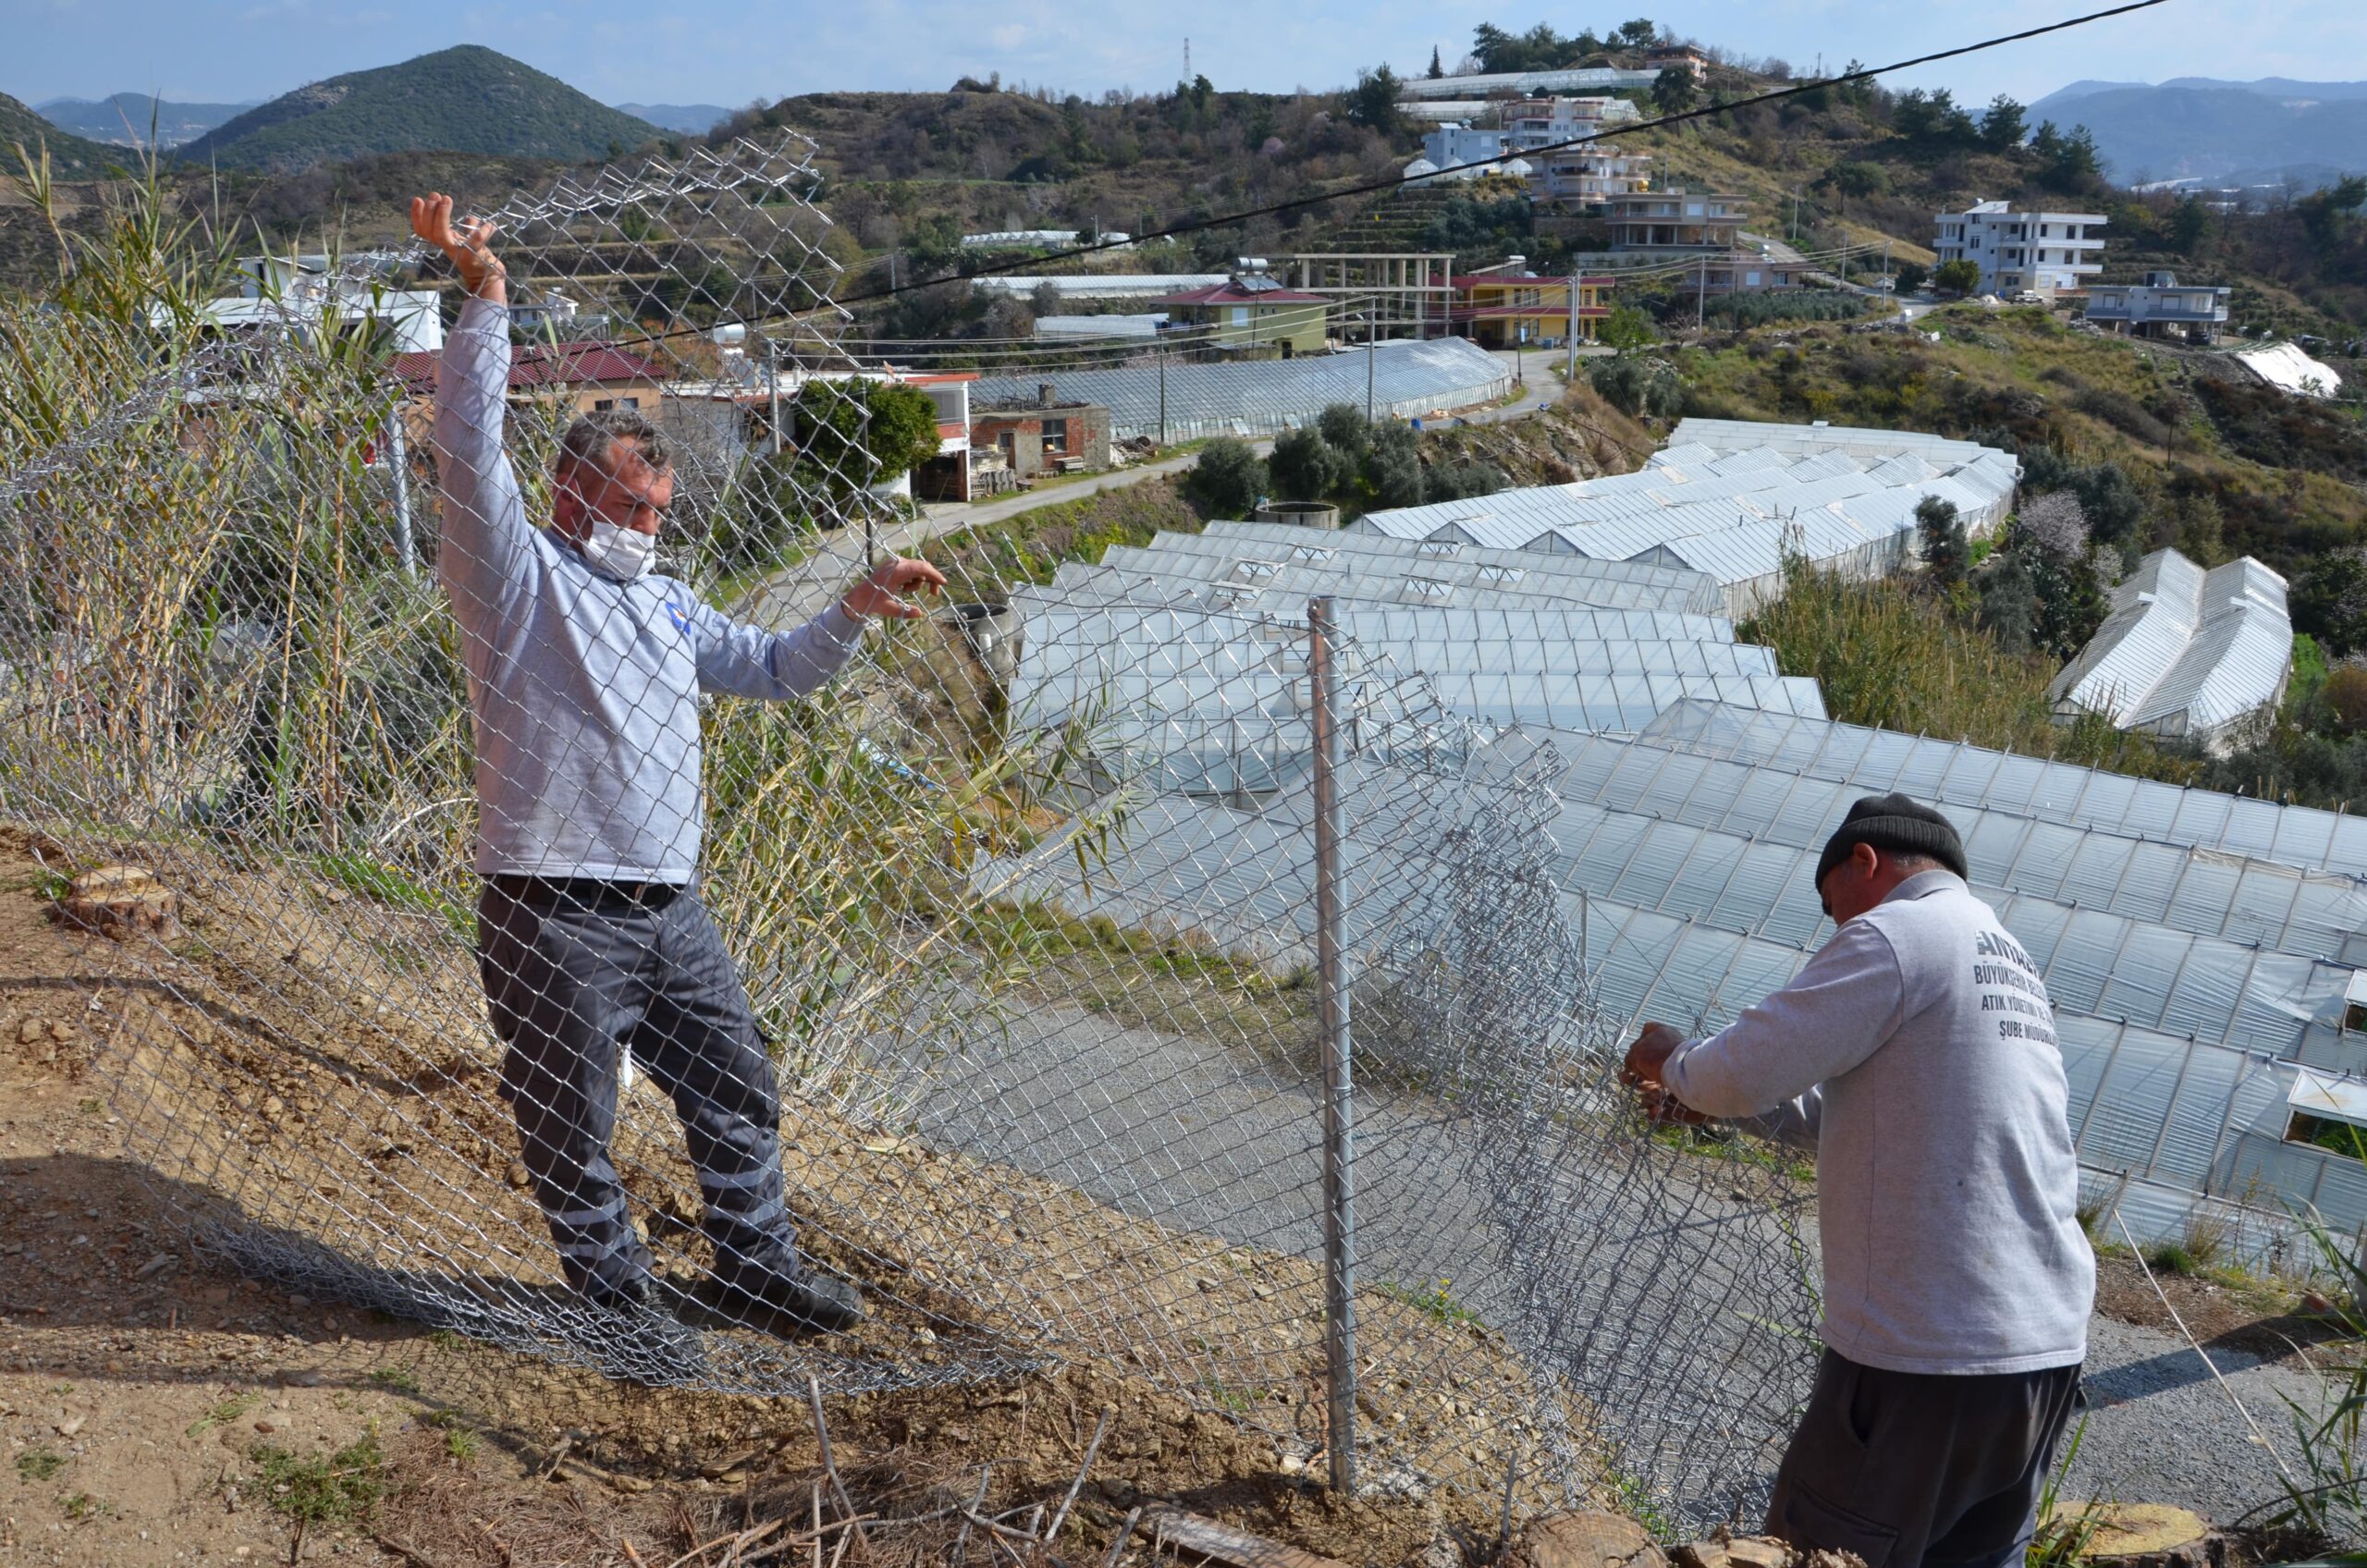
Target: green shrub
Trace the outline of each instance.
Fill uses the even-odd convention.
[[[1613,406],[1631,416],[1672,417],[1684,408],[1686,397],[1685,387],[1673,367],[1661,361],[1625,356],[1593,361],[1588,375],[1595,391]]]
[[[1349,463],[1317,427],[1285,432],[1277,437],[1267,463],[1274,495],[1294,501],[1321,501],[1334,493],[1351,472]]]
[[[1969,565],[1968,532],[1954,504],[1939,496],[1925,496],[1915,508],[1919,549],[1928,573],[1937,585],[1946,589],[1963,581]]]
[[[1208,442],[1185,481],[1185,494],[1208,515],[1227,518],[1247,518],[1269,488],[1269,468],[1246,442],[1227,435]]]
[[[1334,403],[1326,407],[1318,417],[1316,427],[1325,443],[1334,450],[1358,462],[1370,445],[1372,424],[1360,406],[1347,403]]]

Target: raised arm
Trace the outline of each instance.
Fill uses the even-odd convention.
[[[509,361],[505,270],[489,247],[495,226],[480,220],[453,225],[451,198],[439,193],[412,200],[411,214],[415,234],[449,256],[470,295],[439,358],[434,439],[444,501],[440,571],[464,625],[498,616],[506,592],[522,581],[526,555],[533,546],[522,496],[503,441]]]

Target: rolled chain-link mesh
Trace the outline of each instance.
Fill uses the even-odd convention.
[[[114,885],[173,913],[116,926],[104,1062],[118,1111],[202,1243],[253,1274],[623,1378],[766,1395],[993,1380],[1063,1357],[1101,1357],[1273,1438],[1281,1460],[1325,1451],[1321,1158],[1306,618],[1032,595],[872,628],[831,680],[794,701],[709,694],[693,710],[698,750],[660,763],[704,777],[696,887],[737,974],[703,977],[709,1000],[744,984],[762,1051],[735,1057],[729,1014],[644,1006],[624,1040],[609,1158],[655,1273],[691,1291],[717,1261],[717,1207],[761,1208],[767,1077],[778,1092],[781,1186],[806,1267],[859,1286],[870,1315],[850,1333],[793,1337],[708,1321],[683,1344],[569,1286],[518,1129],[519,1096],[479,958],[479,759],[536,756],[554,802],[617,761],[581,719],[605,695],[636,741],[667,732],[659,620],[621,629],[625,655],[601,663],[596,635],[627,601],[547,539],[504,534],[501,557],[583,628],[593,654],[520,643],[530,593],[455,614],[488,528],[440,508],[435,365],[399,359],[336,301],[390,268],[435,281],[442,259],[416,252],[341,267],[325,302],[290,303],[286,329],[227,348],[189,330],[36,316],[54,430],[0,477],[6,809],[55,874],[131,866]],[[1383,1494],[1512,1493],[1518,1507],[1618,1501],[1675,1526],[1750,1515],[1808,1384],[1815,1295],[1798,1181],[1778,1158],[1646,1128],[1613,1079],[1621,1024],[1593,1007],[1580,961],[1585,911],[1553,875],[1554,751],[1457,715],[1378,649],[1341,648],[1347,724],[1347,932],[1355,1028],[1361,1481]],[[894,517],[866,423],[894,370],[844,338],[809,144],[791,137],[567,182],[497,214],[514,305],[504,436],[525,521],[547,519],[558,435],[591,405],[636,398],[674,452],[678,489],[659,560],[674,629],[745,589],[750,540],[772,551]],[[699,668],[708,687],[779,683],[773,633],[753,631]],[[578,664],[523,682],[545,700],[504,710],[476,688],[565,655]],[[583,864],[576,875],[637,882],[661,869]]]

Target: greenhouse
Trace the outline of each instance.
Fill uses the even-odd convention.
[[[1211,524],[1204,534],[1160,533],[1147,548],[1163,556],[1209,558],[1253,570],[1261,563],[1322,566],[1368,584],[1375,581],[1403,582],[1411,577],[1467,586],[1553,586],[1583,603],[1723,615],[1724,598],[1714,580],[1698,571],[1641,562],[1597,560],[1567,556],[1544,562],[1534,553],[1467,549],[1457,545],[1342,532],[1316,533],[1284,524]],[[1242,535],[1233,529],[1254,527],[1298,535],[1294,539]],[[1142,563],[1140,555],[1122,557]]]
[[[2283,697],[2292,661],[2292,634],[2284,578],[2249,556],[2206,570],[2175,549],[2153,551],[2111,594],[2111,612],[2089,643],[2049,687],[2058,717],[2067,720],[2088,712],[2102,714],[2117,728],[2201,741],[2217,752],[2234,749],[2252,720],[2274,710]]]
[[[1955,742],[1817,719],[1686,703],[1674,705],[1649,727],[1644,739],[1689,753],[1846,781],[1864,792],[1902,791],[1942,807],[1985,806],[2076,827],[2125,833],[2201,851],[2230,853],[2310,870],[2349,874],[2367,864],[2367,817],[2203,790]]]
[[[1162,358],[1148,345],[1141,363],[1116,369],[1059,372],[1057,384],[1060,398],[1110,408],[1113,436],[1150,436],[1165,441],[1272,434],[1311,423],[1328,404],[1348,403],[1383,419],[1419,418],[1438,411],[1496,402],[1511,389],[1511,373],[1489,352],[1465,338],[1381,342],[1371,349],[1264,361],[1198,361]],[[975,407],[1019,406],[1036,403],[1044,375],[984,376],[971,389]]]
[[[1964,443],[1784,426],[1753,447],[1713,423],[1686,422],[1660,465],[1608,490],[1600,520],[1505,544],[1472,523],[1476,508],[1537,516],[1583,485],[1448,504],[1464,521],[1416,537],[1238,523],[1125,548],[1013,594],[1026,643],[1012,707],[1034,722],[1094,724],[1160,791],[1130,811],[1128,872],[1085,886],[1060,869],[1058,839],[1001,869],[1073,913],[1189,929],[1281,969],[1304,962],[1307,599],[1331,594],[1356,790],[1356,877],[1376,888],[1412,876],[1408,770],[1543,767],[1555,781],[1550,876],[1602,1004],[1613,1016],[1712,1028],[1787,980],[1832,932],[1809,879],[1817,852],[1857,797],[1896,789],[1942,807],[1963,833],[1974,884],[2049,977],[2088,1190],[2148,1239],[2175,1239],[2194,1222],[2229,1229],[2238,1253],[2275,1260],[2295,1244],[2290,1206],[2312,1202],[2343,1229],[2367,1223],[2367,1182],[2359,1166],[2309,1142],[2313,1128],[2367,1120],[2367,821],[1828,720],[1815,682],[1783,677],[1769,650],[1735,642],[1731,619],[1698,610],[1775,580],[1786,548],[1874,565],[1900,557],[1912,533],[1912,504],[1944,470],[2011,489],[2010,461]],[[2184,602],[2243,595],[2254,604],[2219,616],[2247,626],[2281,608],[2281,584],[2239,564],[2196,579]],[[2210,642],[2200,613],[2183,643],[2161,643],[2148,616],[2091,665],[2132,658],[2175,673]],[[1654,538],[1765,496],[1772,480],[1822,509]],[[2163,560],[2147,582],[2176,587],[2179,562]],[[1573,537],[1635,558],[1570,554]]]
[[[2012,454],[1967,442],[1898,432],[1688,419],[1680,423],[1668,444],[1636,472],[1370,513],[1350,526],[1356,531],[1400,538],[1692,568],[1715,577],[1725,588],[1729,613],[1745,616],[1778,590],[1784,557],[1791,554],[1857,576],[1890,570],[1913,554],[1917,508],[1929,498],[1947,501],[1975,536],[2002,524],[2010,510],[2019,468]]]
[[[1295,551],[1316,550],[1396,559],[1458,559],[1478,565],[1524,567],[1536,565],[1524,551],[1491,550],[1452,540],[1402,540],[1387,535],[1342,529],[1310,535],[1313,531],[1286,522],[1212,521],[1201,535],[1163,535],[1154,543],[1197,538],[1231,541],[1243,545],[1243,554],[1263,554],[1262,546],[1280,546]],[[1663,606],[1713,615],[1723,613],[1723,598],[1714,579],[1697,571],[1631,561],[1585,560],[1587,573],[1599,579],[1646,583],[1683,592],[1685,602]],[[1328,554],[1298,557],[1318,561],[1332,558]],[[1565,572],[1572,563],[1556,563]]]
[[[1261,588],[1298,582],[1330,581],[1363,596],[1453,594],[1457,603],[1493,604],[1499,594],[1519,594],[1525,600],[1674,612],[1683,611],[1697,597],[1690,584],[1676,586],[1608,575],[1589,569],[1600,563],[1530,556],[1518,565],[1441,557],[1389,557],[1343,551],[1318,556],[1317,546],[1246,552],[1221,540],[1163,533],[1149,546],[1113,545],[1103,554],[1104,568],[1155,575],[1176,582],[1224,582]]]

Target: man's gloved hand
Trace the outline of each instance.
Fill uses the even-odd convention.
[[[1671,1026],[1656,1022],[1647,1023],[1628,1049],[1621,1074],[1622,1081],[1638,1091],[1646,1109],[1654,1121],[1700,1125],[1711,1120],[1685,1107],[1666,1087],[1662,1076],[1668,1060],[1685,1043],[1683,1035]]]
[[[928,612],[907,597],[923,590],[932,593],[944,589],[947,580],[939,570],[925,560],[892,557],[881,559],[866,579],[840,600],[846,613],[862,620],[880,616],[890,619],[918,619]]]

